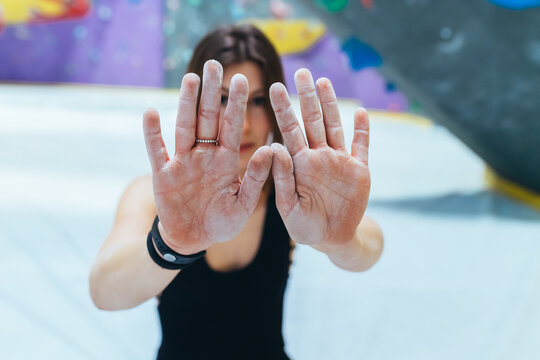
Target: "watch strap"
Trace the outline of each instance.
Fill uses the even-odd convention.
[[[150,256],[156,264],[163,268],[173,270],[180,270],[185,268],[204,256],[206,252],[205,250],[191,255],[183,255],[176,252],[169,247],[163,240],[159,232],[158,227],[159,218],[156,216],[151,230],[148,234],[147,241],[147,248]]]

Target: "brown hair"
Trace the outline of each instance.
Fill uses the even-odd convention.
[[[187,68],[187,72],[191,72],[196,74],[202,78],[203,68],[204,64],[207,60],[214,59],[221,63],[224,68],[229,65],[249,61],[256,63],[260,68],[263,75],[264,89],[266,100],[266,110],[271,123],[271,127],[274,134],[274,138],[273,142],[283,143],[282,136],[269,100],[269,87],[275,82],[285,83],[284,78],[283,70],[280,58],[272,44],[264,34],[254,26],[249,24],[244,24],[240,25],[228,25],[220,27],[207,34],[196,46]]]

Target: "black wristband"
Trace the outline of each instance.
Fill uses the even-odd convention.
[[[156,216],[152,228],[147,237],[147,248],[150,256],[156,264],[163,268],[173,270],[180,270],[184,269],[205,255],[206,251],[204,250],[195,254],[187,255],[183,255],[176,252],[166,245],[159,232],[157,225],[159,221],[158,215]],[[160,256],[156,250],[156,247],[159,252],[163,257]]]

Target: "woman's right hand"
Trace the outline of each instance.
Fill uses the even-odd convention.
[[[248,96],[248,82],[244,75],[237,74],[231,79],[228,102],[219,130],[223,69],[217,61],[209,60],[204,67],[200,105],[197,110],[197,99],[200,81],[196,74],[186,74],[182,81],[175,133],[175,153],[172,159],[168,156],[161,134],[159,116],[156,110],[150,109],[145,112],[143,122],[145,142],[153,174],[153,188],[156,208],[160,221],[158,227],[163,239],[169,247],[182,254],[192,254],[208,248],[213,243],[226,241],[235,237],[244,226],[257,204],[272,163],[272,149],[267,146],[260,147],[250,159],[243,180],[239,179],[239,152]],[[195,139],[217,139],[219,131],[219,143],[195,143]]]

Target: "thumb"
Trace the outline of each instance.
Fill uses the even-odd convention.
[[[248,213],[250,215],[255,208],[258,202],[262,188],[269,174],[272,162],[273,153],[269,146],[262,146],[254,153],[248,163],[247,168],[241,183],[238,196],[239,202]]]
[[[272,172],[275,185],[276,199],[276,205],[279,211],[283,215],[289,213],[290,210],[297,201],[298,197],[296,190],[294,174],[294,167],[292,159],[286,148],[281,144],[277,143],[273,143],[271,147],[274,154],[272,168]]]

